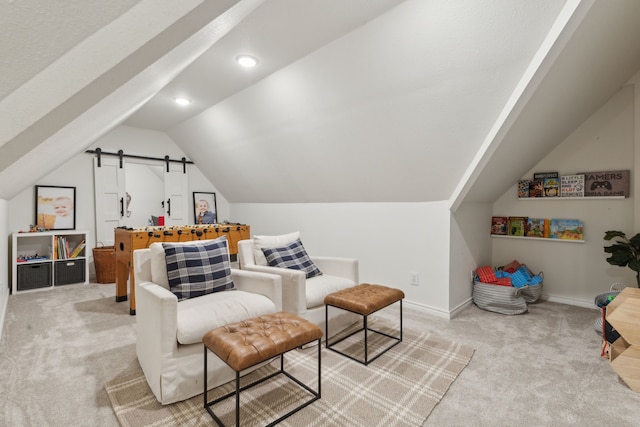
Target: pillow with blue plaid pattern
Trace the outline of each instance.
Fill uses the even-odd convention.
[[[170,290],[177,296],[179,301],[221,291],[235,289],[231,278],[230,263],[226,235],[217,239],[189,244],[182,244],[162,243],[165,254],[168,280]]]
[[[293,242],[283,246],[271,248],[261,248],[269,265],[273,267],[279,267],[304,271],[306,274],[306,278],[322,275],[322,272],[312,263],[299,238]]]

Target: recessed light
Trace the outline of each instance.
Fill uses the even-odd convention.
[[[256,66],[258,62],[258,61],[255,57],[248,55],[241,55],[236,58],[236,61],[242,66],[247,68],[251,68]]]
[[[189,99],[181,97],[177,97],[173,99],[175,103],[181,106],[185,106],[190,104],[192,101]]]

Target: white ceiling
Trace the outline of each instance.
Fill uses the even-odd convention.
[[[237,93],[267,76],[364,24],[403,0],[295,0],[270,0],[265,2],[195,61],[176,78],[127,120],[126,125],[164,131]],[[259,67],[249,70],[240,68],[234,59],[241,54],[249,54],[260,59]],[[188,108],[176,108],[173,97],[185,96],[194,102]]]
[[[96,0],[68,0],[62,1],[19,0],[17,1],[0,1],[0,26],[2,33],[0,49],[0,100],[57,60],[84,39],[90,36],[131,9],[139,0],[111,0],[107,2]]]
[[[10,198],[92,144],[107,131],[120,124],[165,131],[230,202],[399,202],[445,200],[459,197],[491,202],[627,81],[640,67],[640,1],[624,0],[612,2],[541,0],[329,0],[125,1],[70,1],[55,9],[45,0],[0,3],[1,53],[17,57],[16,61],[3,60],[0,106],[0,198]],[[539,155],[505,159],[533,137],[537,128],[542,150]],[[232,60],[240,53],[250,53],[261,59],[257,69],[239,70]],[[195,101],[186,109],[179,109],[170,102],[174,96],[187,96]]]

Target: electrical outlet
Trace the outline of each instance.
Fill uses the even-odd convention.
[[[410,284],[416,286],[420,285],[419,284],[419,277],[417,272],[411,272],[410,275]]]

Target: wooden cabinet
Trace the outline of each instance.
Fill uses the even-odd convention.
[[[640,392],[640,289],[627,287],[606,307],[606,319],[621,336],[611,344],[609,354],[611,366],[625,383],[634,391]]]
[[[230,256],[232,261],[236,260],[238,241],[250,239],[250,229],[249,225],[233,224],[211,224],[207,225],[174,226],[168,227],[147,227],[135,229],[115,228],[116,274],[116,302],[130,300],[130,314],[135,316],[135,284],[133,272],[133,251],[146,248],[156,242],[182,242],[198,240],[208,240],[217,238],[223,235],[227,236]],[[127,284],[129,284],[129,292],[127,292]]]
[[[88,283],[87,242],[88,232],[80,230],[71,230],[67,231],[26,233],[12,233],[12,273],[11,280],[13,293],[36,290],[76,283]],[[78,247],[77,253],[73,252]]]

